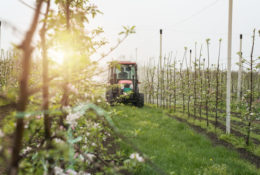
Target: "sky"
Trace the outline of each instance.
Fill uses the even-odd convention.
[[[159,29],[163,29],[163,55],[166,56],[171,52],[176,55],[178,60],[182,59],[185,47],[192,49],[194,54],[195,42],[197,42],[197,54],[202,43],[202,57],[207,59],[206,44],[206,39],[210,38],[210,64],[215,64],[217,59],[218,51],[218,41],[222,37],[221,56],[220,62],[225,68],[227,57],[228,0],[132,0],[92,0],[99,8],[103,13],[103,15],[99,15],[87,25],[90,29],[99,26],[104,27],[105,35],[110,44],[98,52],[108,51],[110,47],[115,45],[118,37],[118,33],[122,30],[122,26],[136,26],[136,34],[129,36],[114,52],[104,59],[104,63],[112,59],[129,60],[136,61],[136,49],[137,51],[137,62],[143,65],[148,63],[148,60],[157,61],[159,57]],[[252,42],[252,35],[253,29],[260,30],[260,13],[259,15],[260,0],[234,0],[233,13],[232,62],[232,69],[238,69],[235,64],[238,60],[237,52],[239,51],[239,34],[243,34],[243,53],[246,59],[249,59]],[[23,32],[27,30],[29,26],[33,12],[32,10],[21,3],[17,0],[0,0],[0,20],[7,21],[17,27],[19,32],[15,31],[8,25],[3,25],[2,32],[1,47],[5,49],[10,48],[12,43],[18,43],[21,41]],[[257,32],[254,56],[256,57],[260,56],[260,38]],[[34,5],[34,0],[23,0],[29,4]]]

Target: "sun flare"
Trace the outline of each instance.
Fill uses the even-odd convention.
[[[49,49],[48,53],[51,60],[52,60],[59,64],[63,64],[64,62],[65,55],[64,51],[55,49]]]

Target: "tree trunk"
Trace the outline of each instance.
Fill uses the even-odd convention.
[[[14,134],[14,141],[11,158],[10,166],[8,172],[9,175],[14,175],[18,174],[19,160],[20,159],[19,154],[22,147],[22,143],[24,128],[24,118],[23,120],[25,110],[27,106],[29,94],[28,93],[28,81],[29,77],[30,69],[31,56],[33,49],[31,46],[31,42],[34,34],[37,27],[39,17],[41,8],[42,6],[43,0],[39,0],[41,1],[38,1],[31,26],[29,30],[26,34],[25,38],[20,47],[23,51],[22,66],[22,71],[20,79],[20,87],[19,98],[17,106],[18,115],[19,114],[22,116],[17,116],[15,133]]]

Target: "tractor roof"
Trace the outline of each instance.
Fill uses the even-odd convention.
[[[137,63],[136,62],[126,61],[110,61],[112,62],[108,62],[109,66],[113,65],[114,66],[118,64],[119,65],[137,65]]]
[[[127,65],[136,65],[136,63],[135,62],[127,61],[120,61],[117,63]]]

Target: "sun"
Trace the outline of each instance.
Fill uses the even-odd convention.
[[[61,65],[62,64],[64,63],[65,55],[64,51],[55,49],[49,49],[48,54],[50,58],[51,59],[57,63]]]

